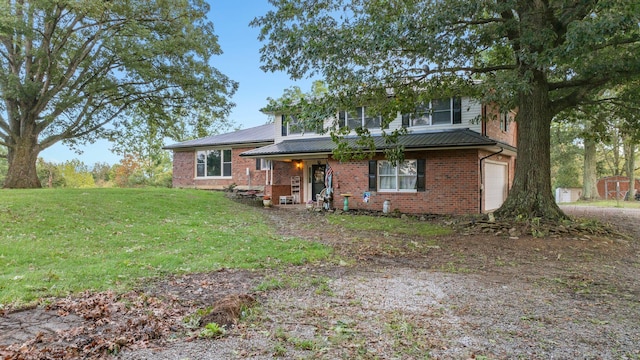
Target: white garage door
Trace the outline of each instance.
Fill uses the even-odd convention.
[[[507,180],[507,165],[502,163],[485,162],[484,169],[485,179],[484,183],[485,193],[484,191],[485,199],[485,211],[491,211],[500,207],[506,198],[508,181]]]

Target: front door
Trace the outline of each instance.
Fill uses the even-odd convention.
[[[311,165],[311,172],[312,176],[311,181],[312,185],[311,190],[312,188],[312,199],[316,202],[316,195],[320,193],[325,187],[325,165]]]

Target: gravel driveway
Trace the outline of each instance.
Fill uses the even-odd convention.
[[[284,235],[298,235],[331,244],[342,254],[359,260],[350,266],[326,265],[319,267],[290,269],[283,273],[264,276],[299,279],[299,285],[263,293],[259,314],[228,336],[214,341],[177,342],[164,350],[144,350],[123,353],[120,359],[214,359],[237,358],[268,359],[272,358],[371,359],[640,359],[640,247],[636,239],[602,239],[590,237],[541,239],[522,237],[516,240],[487,235],[455,236],[441,239],[438,246],[426,252],[410,253],[360,252],[356,242],[362,241],[362,235],[342,231],[338,234],[313,231],[323,226],[304,226],[303,223],[322,223],[322,219],[312,215],[275,210],[268,215]],[[629,219],[640,220],[640,212],[620,209],[592,209],[573,207],[564,210],[577,217],[596,217],[626,229]],[[368,242],[390,243],[378,234],[368,234]],[[301,279],[324,278],[322,287]]]
[[[331,263],[257,271],[238,270],[185,276],[150,284],[136,296],[145,298],[144,305],[127,302],[130,313],[138,307],[137,318],[106,317],[101,331],[108,337],[110,331],[120,336],[151,313],[157,318],[171,318],[165,334],[119,348],[112,357],[122,359],[426,359],[640,359],[640,242],[639,217],[637,212],[565,208],[566,212],[578,217],[595,216],[629,233],[629,237],[606,239],[588,235],[542,238],[462,232],[438,238],[435,245],[420,238],[388,234],[355,232],[327,227],[326,216],[292,208],[265,210],[264,214],[283,237],[295,236],[332,245],[337,256]],[[180,327],[187,311],[208,306],[223,295],[248,292],[256,296],[258,305],[247,310],[243,319],[221,338],[201,339],[186,335]],[[45,340],[52,344],[76,341],[90,322],[79,320],[70,326],[76,337],[50,335],[28,344],[43,350]],[[31,359],[28,351],[9,353],[0,352],[7,359]],[[89,353],[83,358],[97,358],[101,356]],[[151,307],[162,303],[162,310]]]

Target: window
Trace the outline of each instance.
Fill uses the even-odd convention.
[[[293,115],[282,115],[282,120],[281,135],[284,136],[304,133],[306,130],[303,121],[299,120]],[[317,132],[321,129],[322,123],[319,121],[315,128],[310,130]]]
[[[353,110],[347,111],[339,111],[339,124],[341,128],[346,126],[350,129],[355,129],[361,127],[369,129],[380,128],[382,123],[381,115],[373,115],[367,112],[366,107],[358,107]]]
[[[196,155],[196,177],[231,177],[231,149],[218,149],[214,150],[198,151]]]
[[[263,159],[256,159],[257,161],[257,167],[256,165],[257,170],[270,170],[271,168],[271,160]]]
[[[431,112],[430,109],[430,104],[422,105],[417,107],[415,114],[407,114],[403,115],[403,126],[407,127],[408,126],[417,126],[430,125],[431,122],[430,117]]]
[[[510,117],[509,112],[505,112],[500,114],[500,129],[505,132],[508,131],[509,121],[510,123]]]
[[[378,191],[412,191],[416,190],[417,174],[417,164],[416,160],[406,160],[401,164],[394,167],[390,161],[378,161]]]
[[[419,105],[416,109],[415,113],[409,114],[403,114],[402,119],[402,123],[404,127],[432,125],[436,125],[461,124],[461,98],[457,97],[452,98],[440,99],[431,100],[428,104]]]
[[[395,168],[391,162],[384,160],[369,160],[369,191],[392,192],[406,192],[417,191],[421,192],[426,190],[425,177],[426,159],[418,159],[414,160],[406,160]]]

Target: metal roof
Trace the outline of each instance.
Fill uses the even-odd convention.
[[[398,144],[404,146],[405,150],[414,149],[429,149],[463,147],[475,147],[500,146],[516,151],[512,146],[507,145],[468,129],[453,129],[453,130],[413,133],[405,135],[399,137]],[[280,143],[269,145],[244,152],[240,155],[253,157],[264,156],[271,156],[301,154],[327,154],[332,152],[337,147],[330,137],[324,137],[322,138],[287,140]],[[383,136],[373,136],[374,143],[377,150],[381,150],[392,147],[385,143]],[[356,146],[357,136],[344,137],[349,143],[350,146]]]
[[[182,142],[170,145],[164,147],[164,149],[176,149],[191,148],[226,145],[232,145],[274,142],[275,124],[266,124],[260,126],[239,130],[229,133],[216,135]]]

